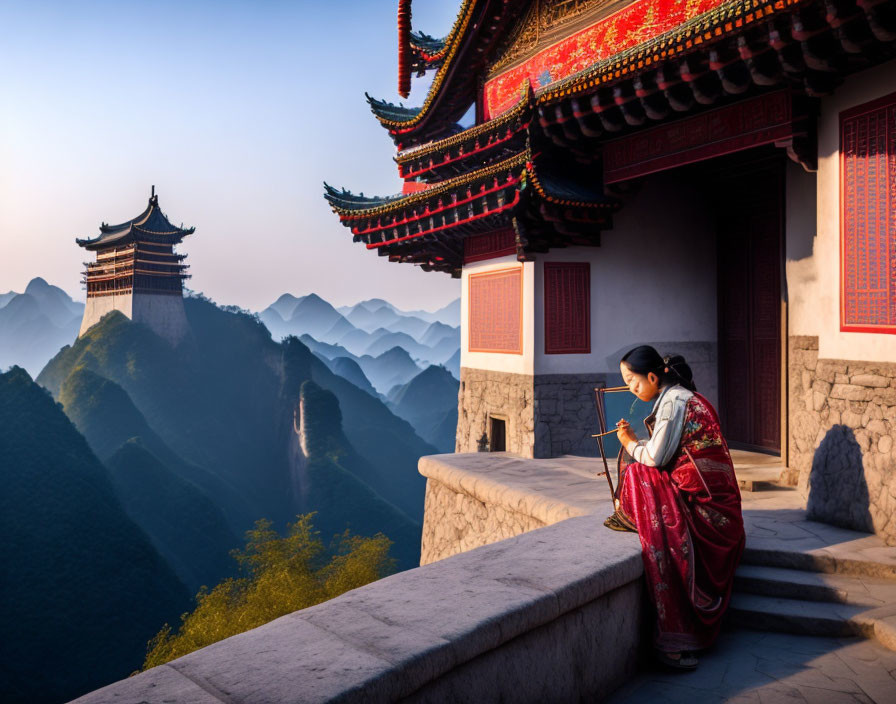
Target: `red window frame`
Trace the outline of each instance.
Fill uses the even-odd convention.
[[[840,113],[840,331],[855,332],[896,334],[896,92]],[[855,314],[859,298],[865,298],[871,306],[874,294],[883,294],[883,312],[876,321],[858,321]],[[878,130],[872,136],[878,139],[877,160],[869,159],[869,129],[873,126]],[[868,282],[877,277],[877,287],[859,286],[860,281]],[[883,153],[878,149],[883,143]]]
[[[590,262],[545,262],[543,271],[544,307],[544,354],[591,354],[590,318]]]

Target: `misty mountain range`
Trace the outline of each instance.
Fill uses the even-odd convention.
[[[258,314],[276,340],[291,335],[301,337],[305,334],[315,341],[331,347],[317,349],[322,352],[327,349],[327,358],[348,357],[358,363],[367,375],[366,367],[359,360],[365,356],[377,358],[399,346],[421,370],[432,364],[445,366],[459,378],[459,329],[460,299],[433,313],[422,311],[406,312],[381,299],[372,299],[337,309],[316,294],[311,294],[298,298],[286,293],[275,302]],[[368,378],[380,393],[388,394],[396,380],[375,373],[377,380]],[[409,377],[401,379],[401,384],[408,381]]]
[[[436,311],[404,311],[382,299],[375,298],[336,308],[314,293],[300,297],[284,294],[258,315],[276,341],[290,335],[300,337],[337,374],[350,376],[353,383],[386,399],[393,388],[405,384],[431,364],[444,366],[455,378],[459,378],[460,304],[459,299]],[[72,342],[77,337],[85,304],[73,300],[66,292],[38,277],[32,280],[22,294],[12,291],[0,295],[0,370],[16,364],[35,376],[61,347]]]
[[[431,365],[443,368],[457,382],[460,375],[460,299],[434,312],[418,310],[404,311],[379,297],[337,308],[314,293],[300,297],[284,294],[257,315],[276,341],[295,335],[334,373],[377,398],[394,411],[393,396]],[[12,291],[0,295],[0,370],[17,364],[35,378],[61,347],[76,340],[85,304],[73,300],[66,292],[40,278],[34,278],[22,294]],[[399,414],[413,424],[420,435],[443,453],[454,450],[454,431],[435,432],[433,418],[422,419],[417,413]],[[456,389],[451,394],[448,383],[439,385],[440,395],[430,398],[430,403],[440,423],[446,416],[456,415]]]
[[[70,344],[78,335],[85,305],[75,301],[60,288],[50,285],[44,279],[37,277],[30,282],[23,293],[11,291],[0,295],[0,371],[14,364],[24,368],[33,376],[37,375],[49,359],[65,344]]]
[[[0,701],[56,703],[125,676],[139,666],[149,637],[186,610],[201,585],[213,586],[236,571],[229,554],[256,520],[267,517],[279,531],[299,513],[315,512],[314,525],[325,540],[349,530],[358,535],[386,534],[400,570],[418,564],[425,480],[415,469],[420,456],[437,452],[391,405],[334,372],[295,336],[278,343],[254,315],[220,308],[200,297],[184,299],[191,334],[175,349],[149,329],[115,311],[51,359],[34,382],[19,366],[0,374],[0,483],[0,522],[8,539],[0,553],[0,570],[17,577],[0,585],[0,599],[5,609],[0,631],[6,667],[0,675]],[[431,367],[427,374],[450,382],[442,405],[456,408],[456,381],[443,367]],[[56,672],[52,689],[40,684],[45,671]]]
[[[403,313],[381,299],[337,310],[317,296],[283,297],[268,309],[298,333],[302,327],[352,347],[319,341],[308,331],[278,341],[257,315],[219,307],[201,296],[184,299],[191,335],[175,349],[149,329],[113,311],[81,338],[76,338],[83,308],[60,289],[35,278],[24,292],[0,295],[0,352],[6,372],[0,367],[0,496],[0,522],[8,539],[0,553],[0,570],[18,577],[0,585],[0,602],[6,610],[0,624],[6,670],[0,674],[0,701],[54,704],[127,675],[139,666],[147,641],[166,621],[174,626],[202,585],[211,586],[235,574],[230,553],[257,518],[270,518],[279,529],[301,512],[315,512],[314,525],[326,539],[348,529],[360,535],[386,534],[400,570],[418,564],[425,480],[415,469],[420,455],[453,451],[459,382],[447,367],[429,361],[447,355],[459,363],[458,332],[448,309],[442,321],[425,312]],[[42,684],[45,671],[56,672],[52,688]]]

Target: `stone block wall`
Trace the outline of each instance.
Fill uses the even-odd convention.
[[[533,376],[463,367],[460,371],[460,385],[458,403],[458,421],[455,451],[459,453],[477,451],[478,442],[483,433],[488,431],[490,413],[505,420],[506,432],[506,451],[525,457],[533,457],[534,449]]]
[[[490,503],[453,489],[433,478],[428,478],[426,483],[424,517],[420,564],[424,565],[463,552],[521,534],[546,525],[543,521],[505,506]]]
[[[855,529],[878,533],[889,545],[896,545],[896,454],[893,449],[896,438],[896,363],[878,363],[818,358],[818,337],[792,336],[789,341],[790,459],[784,479],[808,495],[808,514],[811,519]]]
[[[598,421],[595,403],[594,387],[606,385],[607,374],[553,374],[534,376],[534,458],[555,457],[566,454],[585,456],[598,456],[597,442],[590,436],[598,431]]]
[[[597,432],[597,418],[594,401],[594,387],[606,384],[607,374],[574,374],[526,375],[462,367],[458,406],[458,422],[455,452],[475,452],[482,433],[488,431],[490,415],[504,419],[506,426],[506,451],[528,458],[546,458],[566,454],[597,456],[597,446],[590,434]]]
[[[458,401],[458,421],[455,450],[459,453],[474,452],[483,433],[489,433],[489,415],[504,419],[506,427],[506,451],[527,458],[550,458],[568,454],[589,457],[598,456],[598,445],[591,436],[599,430],[593,388],[622,384],[621,375],[615,372],[521,374],[461,367]],[[651,343],[664,353],[684,354],[692,369],[701,393],[717,405],[718,387],[716,379],[718,374],[717,344],[704,341],[666,341]],[[613,352],[605,362],[611,370],[618,365],[618,360],[629,346]]]

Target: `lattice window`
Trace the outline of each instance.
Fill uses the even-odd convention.
[[[516,253],[515,231],[511,228],[501,230],[467,237],[464,241],[464,264]]]
[[[470,352],[495,352],[515,354],[522,354],[522,266],[477,274],[470,274],[468,282],[468,327],[469,333],[468,348]]]
[[[555,262],[545,262],[544,267],[545,354],[590,353],[590,264],[578,262],[571,263]]]
[[[841,331],[896,333],[896,93],[843,112],[840,116],[841,140]]]

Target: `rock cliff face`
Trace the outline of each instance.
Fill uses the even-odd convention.
[[[896,545],[896,454],[893,449],[896,438],[896,364],[874,363],[818,358],[818,337],[794,337],[790,338],[789,372],[790,380],[790,467],[784,478],[808,494],[808,510],[810,518],[848,528],[876,532],[890,545]]]
[[[297,482],[299,486],[298,507],[300,512],[316,511],[315,524],[325,539],[348,528],[355,534],[367,535],[382,532],[394,542],[392,554],[397,560],[400,570],[417,566],[419,558],[420,525],[378,494],[368,482],[376,480],[375,472],[365,459],[353,451],[342,429],[342,418],[337,397],[311,380],[302,383],[299,405],[300,421],[294,431],[296,444],[303,458],[299,464]]]

